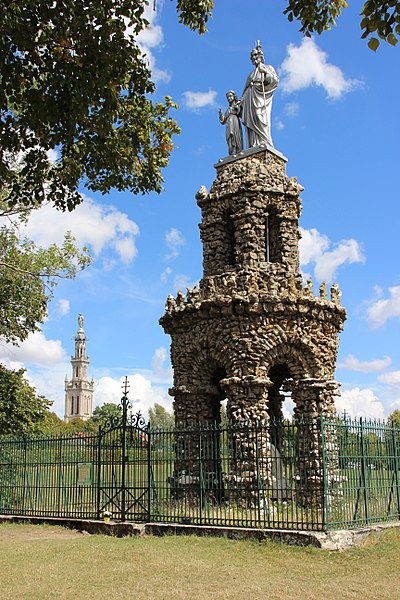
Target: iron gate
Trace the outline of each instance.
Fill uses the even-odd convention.
[[[121,405],[122,417],[113,417],[104,425],[100,428],[99,435],[97,470],[97,484],[98,496],[97,501],[98,517],[102,517],[108,513],[115,519],[145,521],[150,518],[151,510],[152,481],[151,470],[150,441],[150,428],[140,413],[133,415],[128,412],[131,407],[128,398],[128,385],[126,377]]]

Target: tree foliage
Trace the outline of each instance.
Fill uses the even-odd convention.
[[[162,429],[167,428],[167,429],[174,426],[174,414],[161,405],[156,402],[153,407],[149,409],[149,414],[150,422],[152,427],[156,427]]]
[[[368,38],[368,46],[375,51],[380,45],[380,39],[392,45],[396,45],[400,34],[400,3],[396,0],[367,0],[362,9],[360,26],[362,30],[361,38]],[[310,2],[306,0],[288,0],[288,5],[284,12],[290,21],[297,20],[301,23],[301,31],[309,38],[313,32],[320,34],[336,25],[336,20],[348,5],[346,0],[314,0]]]
[[[19,235],[17,225],[10,224],[7,228],[4,224],[0,229],[0,336],[8,342],[16,344],[25,339],[29,333],[39,329],[39,324],[43,322],[47,314],[47,305],[52,296],[54,288],[59,278],[73,278],[77,272],[88,264],[90,258],[86,250],[81,251],[76,248],[72,234],[67,234],[61,247],[54,244],[47,249],[36,246],[32,241]]]
[[[118,418],[121,416],[121,412],[119,408],[116,404],[112,403],[104,403],[103,405],[95,407],[92,417],[90,418],[88,422],[91,426],[92,423],[97,429],[99,425],[102,425],[111,419]]]
[[[396,409],[390,414],[388,418],[388,422],[392,425],[394,425],[398,427],[400,427],[400,410],[398,409]]]
[[[0,363],[0,435],[9,435],[18,436],[26,434],[34,434],[42,431],[42,425],[44,424],[51,402],[44,397],[36,395],[36,391],[24,378],[24,370],[22,369],[16,371],[7,369]]]
[[[82,200],[76,188],[82,180],[89,189],[106,193],[113,187],[119,190],[130,190],[134,193],[161,190],[161,169],[167,165],[172,146],[172,136],[179,131],[176,123],[169,115],[170,109],[175,106],[168,96],[161,102],[152,102],[150,96],[156,91],[146,60],[139,47],[136,36],[149,26],[143,13],[147,3],[142,0],[56,0],[49,2],[42,0],[1,2],[0,43],[0,179],[7,192],[6,199],[10,206],[19,203],[35,207],[48,198],[58,207],[72,209]],[[177,4],[179,19],[193,29],[204,30],[209,2],[181,0]],[[48,159],[48,151],[59,151],[59,159],[52,163]]]

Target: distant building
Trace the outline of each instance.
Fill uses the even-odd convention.
[[[84,330],[84,320],[83,315],[79,314],[78,319],[79,328],[75,338],[75,356],[71,356],[72,378],[69,382],[67,375],[65,381],[65,412],[64,421],[69,422],[75,418],[79,418],[83,420],[89,419],[92,415],[94,384],[94,380],[89,381],[87,375],[87,370],[89,363],[89,356],[86,355],[86,344],[87,340]]]

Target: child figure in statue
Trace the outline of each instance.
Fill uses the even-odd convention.
[[[224,115],[221,108],[219,110],[219,119],[221,124],[226,124],[226,138],[228,146],[228,151],[229,155],[233,156],[240,153],[243,149],[243,136],[241,124],[239,119],[241,112],[241,105],[234,90],[229,90],[226,95],[229,105],[229,106]]]

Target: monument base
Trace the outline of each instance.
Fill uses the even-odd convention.
[[[238,154],[234,155],[230,155],[226,157],[219,160],[218,163],[214,164],[214,167],[217,168],[221,166],[238,160],[266,150],[274,154],[286,162],[288,161],[287,157],[286,157],[279,151],[273,147],[265,143],[264,145],[252,147],[242,151]]]

